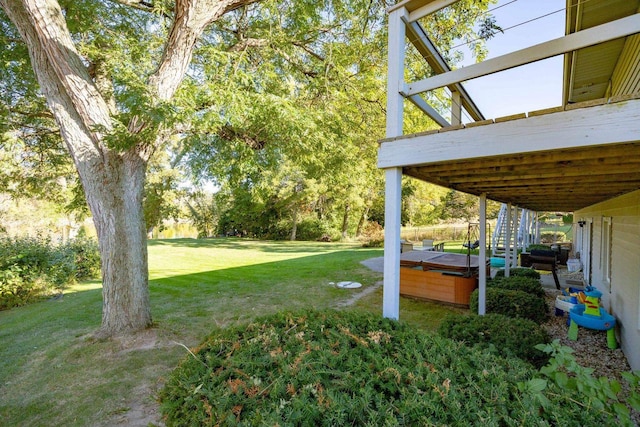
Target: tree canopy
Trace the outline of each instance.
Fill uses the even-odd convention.
[[[26,190],[31,175],[44,195],[53,193],[45,187],[63,177],[71,188],[82,188],[97,230],[103,262],[103,331],[108,334],[150,325],[145,242],[148,227],[174,211],[166,202],[175,196],[180,175],[164,172],[161,166],[180,167],[192,181],[211,180],[220,188],[220,208],[241,214],[232,217],[243,228],[262,218],[295,239],[299,223],[312,227],[329,224],[344,236],[359,228],[381,193],[381,177],[375,166],[377,140],[383,136],[386,66],[386,1],[355,0],[297,1],[213,0],[140,1],[136,0],[0,0],[0,58],[5,66],[0,68],[0,126],[1,144],[12,149],[0,161],[13,166],[0,179],[10,187]],[[483,54],[474,23],[482,20],[489,1],[461,0],[424,23],[437,45],[447,53],[457,40],[471,41],[474,53]],[[434,124],[408,112],[408,126],[420,131]],[[411,71],[422,78],[432,72],[415,63]],[[79,198],[65,195],[65,202],[71,207]],[[32,168],[24,174],[17,165]]]

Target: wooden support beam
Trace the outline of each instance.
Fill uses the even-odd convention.
[[[413,95],[457,83],[527,64],[611,40],[620,38],[640,32],[640,14],[636,14],[600,25],[546,42],[462,68],[412,83],[407,86],[407,95]]]

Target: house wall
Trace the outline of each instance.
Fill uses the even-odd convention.
[[[632,36],[627,37],[623,50],[617,63],[611,78],[611,95],[615,96],[619,95],[632,94],[640,91],[640,33]]]
[[[582,235],[581,259],[585,259],[586,251],[591,248],[591,272],[590,279],[588,273],[589,265],[584,265],[585,279],[589,280],[591,285],[603,292],[602,305],[617,318],[616,331],[623,350],[633,370],[640,370],[640,190],[574,212],[575,221],[586,221],[579,230]],[[610,262],[610,274],[607,276],[607,262]],[[586,238],[591,229],[591,239]],[[610,231],[610,238],[606,237]]]

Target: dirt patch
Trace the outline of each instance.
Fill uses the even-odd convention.
[[[383,281],[378,281],[374,285],[367,287],[362,290],[358,292],[350,291],[354,292],[348,299],[339,302],[335,304],[335,308],[342,308],[354,305],[357,301],[371,294],[376,291],[380,286],[381,288]],[[349,292],[349,290],[345,289],[345,292]]]

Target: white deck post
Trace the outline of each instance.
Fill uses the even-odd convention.
[[[487,233],[486,226],[487,222],[486,217],[486,193],[480,194],[479,205],[479,242],[480,240],[479,249],[479,257],[478,261],[479,265],[479,287],[478,310],[478,315],[484,315],[486,312],[486,284],[487,280],[486,267],[486,239]]]
[[[512,226],[513,228],[512,232],[514,237],[513,256],[511,262],[511,267],[516,269],[518,260],[518,251],[519,245],[518,238],[519,222],[520,218],[519,213],[519,209],[516,205],[514,208],[514,213],[512,218],[513,222]]]
[[[402,167],[385,169],[385,229],[384,252],[383,311],[383,316],[387,318],[399,319],[400,273],[400,257],[401,193]],[[403,19],[408,19],[408,11],[404,8],[400,8],[391,12],[389,16],[388,33],[388,64],[386,137],[395,137],[403,134],[403,111],[404,99],[400,92],[404,84],[405,35],[406,31]]]
[[[462,101],[460,92],[454,90],[451,93],[451,125],[460,125],[462,122]]]
[[[402,169],[398,168],[385,170],[386,185],[385,190],[385,225],[384,258],[383,315],[385,318],[399,319],[400,272],[400,250],[401,246],[400,239],[401,191]]]
[[[509,277],[510,267],[511,253],[511,249],[512,217],[512,207],[511,203],[507,203],[506,220],[506,226],[505,249],[505,277]]]

